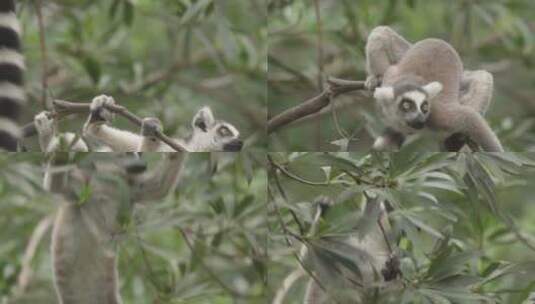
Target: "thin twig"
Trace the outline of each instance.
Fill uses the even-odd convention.
[[[66,116],[77,114],[85,114],[89,113],[90,107],[90,103],[77,103],[61,100],[53,100],[55,110],[54,114],[58,120]],[[108,110],[127,119],[128,120],[139,127],[141,127],[142,119],[129,111],[124,106],[118,105],[105,105],[104,107]],[[172,139],[161,132],[156,132],[156,137],[163,142],[175,150],[181,152],[188,151],[185,147]],[[33,122],[23,126],[23,133],[24,137],[29,137],[35,135],[36,131],[34,123]]]
[[[36,3],[36,11],[38,22],[40,47],[41,57],[42,73],[41,77],[42,87],[42,103],[43,109],[48,109],[46,102],[46,98],[48,89],[47,75],[48,67],[48,63],[46,47],[45,31],[43,18],[42,13],[42,0],[38,0]]]
[[[314,186],[326,186],[330,184],[329,181],[319,182],[309,181],[291,172],[284,167],[276,163],[271,159],[270,162],[273,167],[278,170],[286,176],[301,183]],[[270,156],[267,157],[271,158]]]
[[[322,32],[322,25],[321,20],[319,0],[314,0],[314,6],[316,21],[317,29],[316,34],[317,32],[317,39],[316,43],[317,45],[317,66],[318,70],[317,85],[320,91],[323,91],[324,87],[323,83],[324,71],[323,53]],[[322,131],[321,123],[321,119],[318,118],[316,121],[316,146],[317,150],[322,150],[322,136],[321,129]]]
[[[339,79],[331,77],[327,79],[327,86],[322,93],[292,108],[288,109],[268,120],[267,130],[268,134],[272,133],[278,129],[306,116],[319,112],[320,110],[330,104],[331,97],[332,99],[339,95],[356,91],[366,90],[365,83],[364,81],[355,81]]]

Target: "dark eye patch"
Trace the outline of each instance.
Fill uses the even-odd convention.
[[[403,98],[399,104],[399,108],[403,111],[407,112],[409,111],[413,111],[415,107],[415,106],[414,102],[410,99],[406,98]]]
[[[425,114],[426,113],[429,111],[429,104],[426,100],[425,103],[424,101],[420,107],[421,112]]]
[[[231,136],[232,134],[231,130],[228,127],[224,126],[220,126],[217,131],[220,136],[225,137]]]

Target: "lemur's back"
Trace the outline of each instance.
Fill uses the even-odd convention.
[[[103,246],[102,242],[86,221],[80,221],[81,210],[75,205],[67,205],[60,209],[53,234],[53,252],[56,286],[62,298],[62,304],[115,304],[120,303],[117,290],[116,258],[114,252],[109,250],[109,246]],[[71,230],[59,229],[59,227],[69,228]]]
[[[389,68],[384,77],[383,83],[392,85],[399,79],[411,73],[422,78],[424,83],[421,85],[434,81],[440,82],[443,86],[442,92],[436,98],[442,102],[455,102],[459,93],[460,87],[460,81],[462,77],[463,66],[458,54],[453,47],[443,40],[431,38],[414,43],[398,64]],[[448,96],[455,96],[456,98],[452,99]]]
[[[117,304],[121,303],[118,291],[118,279],[116,263],[116,250],[113,237],[118,230],[117,219],[117,214],[120,207],[120,200],[111,200],[96,194],[90,200],[80,205],[75,202],[64,203],[59,209],[54,228],[52,242],[52,251],[55,274],[55,283],[63,304]],[[104,189],[92,187],[98,193]]]

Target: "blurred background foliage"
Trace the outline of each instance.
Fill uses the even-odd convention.
[[[534,93],[535,23],[532,13],[535,9],[535,2],[531,0],[454,0],[450,1],[404,0],[317,0],[312,1],[296,0],[270,0],[268,10],[269,44],[268,65],[268,115],[272,116],[319,94],[318,79],[321,67],[323,75],[355,80],[364,80],[366,76],[364,48],[368,33],[377,25],[389,25],[409,41],[413,42],[429,37],[441,38],[451,43],[458,50],[466,69],[486,69],[494,75],[495,88],[493,102],[486,116],[507,150],[521,152],[535,149],[535,102]],[[337,110],[333,112],[328,106],[320,114],[288,126],[269,137],[270,150],[275,151],[369,151],[373,137],[383,129],[369,97],[356,93],[339,97],[335,101]],[[437,146],[427,144],[428,140],[416,140],[408,144],[418,146],[421,151],[436,151]],[[316,1],[319,7],[320,28],[314,6]],[[317,63],[320,52],[322,64]],[[322,39],[318,47],[319,33]]]
[[[267,37],[266,24],[266,6],[263,0],[239,1],[190,0],[166,0],[162,1],[142,0],[50,0],[44,1],[22,0],[19,7],[24,29],[24,53],[27,59],[26,85],[30,101],[30,108],[24,121],[30,122],[34,115],[43,109],[42,67],[46,63],[47,97],[79,102],[90,102],[94,96],[102,94],[112,95],[117,101],[139,116],[156,116],[162,120],[167,134],[185,135],[189,130],[192,117],[203,104],[211,106],[217,118],[226,120],[236,125],[248,145],[257,150],[266,150],[264,131],[266,112],[265,97]],[[43,60],[39,37],[38,4],[42,2],[41,13],[43,17],[47,60]],[[74,116],[71,121],[59,124],[62,129],[80,130],[85,117]],[[138,128],[119,117],[115,120],[116,125],[138,132]],[[34,138],[25,144],[32,150],[38,149]]]
[[[265,303],[265,283],[267,279],[266,260],[267,256],[266,189],[267,179],[263,157],[256,153],[227,154],[223,153],[195,153],[190,155],[176,191],[170,194],[161,202],[136,206],[131,219],[124,232],[118,235],[120,291],[125,303]],[[0,254],[0,303],[58,303],[53,288],[50,249],[51,222],[59,206],[53,195],[44,191],[41,186],[43,153],[20,153],[16,154],[0,154]],[[34,257],[26,263],[31,271],[29,284],[22,296],[17,286],[17,280],[27,255],[34,250]],[[113,154],[77,154],[78,164],[98,159],[111,160]],[[162,158],[162,154],[143,154],[151,169]],[[193,246],[193,251],[186,244],[179,228],[185,232]],[[40,233],[43,238],[30,247],[30,238]]]
[[[368,154],[346,153],[301,153],[270,153],[273,164],[269,176],[268,187],[270,238],[269,286],[272,294],[279,289],[284,277],[300,266],[295,257],[303,243],[293,236],[300,235],[316,258],[304,262],[338,298],[339,303],[349,303],[340,296],[349,292],[328,284],[343,281],[342,273],[354,273],[359,267],[354,251],[328,245],[329,238],[348,236],[366,232],[376,221],[363,217],[360,209],[365,200],[364,192],[377,195],[380,200],[387,200],[393,209],[387,214],[393,229],[388,234],[401,259],[403,289],[377,290],[371,287],[363,291],[368,297],[361,303],[464,303],[484,303],[531,304],[535,299],[535,207],[534,202],[535,154],[504,154],[397,153]],[[328,209],[316,232],[310,235],[310,228],[317,206],[314,202],[318,196],[328,196],[336,203]],[[285,303],[301,303],[308,276],[304,276],[289,291]],[[287,240],[293,243],[290,247]]]

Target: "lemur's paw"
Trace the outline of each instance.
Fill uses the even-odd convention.
[[[382,82],[380,78],[374,75],[370,75],[372,76],[368,76],[365,82],[365,88],[369,91],[373,92],[375,89],[376,88],[380,86],[381,82]]]
[[[114,114],[105,108],[105,106],[114,105],[115,103],[114,98],[109,96],[103,95],[99,95],[92,100],[90,107],[90,115],[89,122],[91,123],[104,122],[108,122],[114,119]]]
[[[54,120],[54,119],[51,112],[45,111],[43,111],[34,116],[34,123],[38,131],[48,130],[53,128]]]
[[[150,117],[149,118],[145,118],[142,120],[141,131],[141,135],[144,136],[151,137],[155,137],[157,133],[161,133],[163,130],[162,124],[160,120],[156,118]]]

